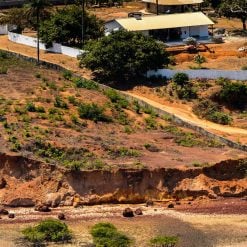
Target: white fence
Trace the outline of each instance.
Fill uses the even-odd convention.
[[[169,79],[173,77],[176,73],[180,72],[185,73],[192,79],[200,78],[211,79],[216,79],[221,77],[223,78],[227,78],[233,80],[243,80],[241,81],[247,80],[247,71],[243,70],[231,70],[233,71],[227,70],[218,70],[210,69],[212,70],[207,69],[193,70],[176,70],[164,69],[160,69],[156,71],[150,71],[147,73],[147,77],[153,76],[160,76],[158,75],[165,77]]]
[[[50,52],[63,54],[72,57],[76,57],[82,54],[83,54],[84,51],[79,49],[68,47],[57,43],[53,43],[53,46],[49,48],[46,48],[45,44],[41,42],[40,43],[40,49],[43,50]],[[12,32],[8,32],[8,39],[13,42],[25,45],[32,47],[37,47],[37,38],[35,38],[19,34]]]

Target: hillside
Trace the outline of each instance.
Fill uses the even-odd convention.
[[[50,163],[62,165],[74,169],[107,169],[115,167],[130,168],[192,166],[203,166],[231,158],[238,158],[245,157],[245,153],[225,146],[212,139],[208,139],[190,130],[174,125],[167,116],[159,116],[151,109],[147,107],[142,107],[136,102],[128,102],[115,91],[110,89],[102,90],[94,82],[74,77],[67,71],[61,73],[43,68],[39,68],[27,62],[14,58],[7,57],[5,53],[1,53],[0,64],[1,72],[0,79],[1,93],[0,91],[1,117],[0,135],[1,152],[14,152],[30,158],[37,159]]]

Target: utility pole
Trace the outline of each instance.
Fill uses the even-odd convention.
[[[84,46],[85,36],[85,32],[84,28],[85,28],[84,22],[85,8],[85,0],[81,0],[82,15],[81,26],[82,24],[82,38],[81,36],[82,40],[82,46]]]
[[[158,0],[156,0],[156,14],[159,15],[159,7]]]
[[[39,38],[40,40],[39,25],[39,18],[40,10],[38,6],[37,11],[37,63],[39,66],[40,60],[40,42]]]

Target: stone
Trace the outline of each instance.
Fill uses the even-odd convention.
[[[0,215],[8,215],[9,213],[6,209],[2,208],[0,208]]]
[[[151,200],[147,200],[149,201],[146,201],[146,207],[153,206],[154,204],[155,203]]]
[[[40,212],[50,212],[51,210],[47,205],[41,204],[39,205],[37,205],[34,210]]]
[[[123,216],[126,217],[134,217],[134,214],[132,209],[130,208],[125,208],[123,212]]]
[[[135,214],[138,215],[143,215],[142,209],[141,208],[137,208],[135,211]]]
[[[0,178],[0,189],[2,189],[6,187],[7,183],[5,179],[4,178]]]
[[[8,217],[12,219],[15,218],[15,214],[13,213],[9,213]]]
[[[168,208],[174,208],[174,204],[173,203],[169,203],[167,207]]]
[[[66,219],[64,213],[59,213],[57,217],[58,217],[59,220],[65,220]]]
[[[35,206],[35,201],[34,203],[33,199],[29,198],[16,198],[14,199],[8,203],[8,206],[13,207],[31,207]]]
[[[62,197],[60,193],[50,193],[46,195],[46,197],[45,204],[52,207],[53,208],[58,207],[62,199]]]

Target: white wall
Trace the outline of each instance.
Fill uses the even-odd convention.
[[[45,44],[41,42],[40,43],[40,49],[48,51],[48,52],[59,53],[72,57],[76,57],[84,52],[83,50],[78,49],[65,46],[61,46],[63,45],[57,43],[53,43],[53,46],[48,48],[46,48]],[[8,39],[13,42],[20,44],[26,45],[32,47],[37,47],[37,38],[35,38],[19,34],[11,32],[8,32]]]
[[[6,25],[0,25],[0,35],[6,34],[5,35],[8,33],[8,26]]]
[[[160,69],[156,71],[149,71],[147,74],[148,77],[155,75],[157,76],[160,75],[169,79],[173,77],[176,73],[180,72],[185,73],[192,79],[200,78],[211,79],[216,79],[221,77],[226,78],[233,80],[240,80],[244,81],[247,80],[247,71],[240,71],[234,70],[236,71],[222,70],[209,70],[205,69],[199,70],[176,70],[164,69]]]
[[[209,35],[208,30],[208,26],[200,26],[200,37],[208,37]]]

